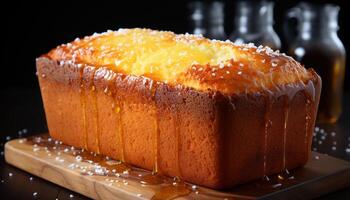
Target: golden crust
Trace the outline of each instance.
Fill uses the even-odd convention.
[[[77,64],[86,64],[98,67],[106,67],[116,72],[152,78],[154,80],[174,85],[178,84],[204,91],[209,89],[226,93],[256,92],[266,90],[273,90],[282,85],[292,83],[305,83],[312,78],[312,74],[290,57],[273,51],[266,47],[256,47],[252,45],[238,45],[228,42],[209,40],[200,36],[188,35],[177,35],[171,32],[164,32],[147,29],[121,29],[115,32],[111,31],[76,40],[70,43],[59,46],[48,54],[49,59],[60,61],[67,60]]]

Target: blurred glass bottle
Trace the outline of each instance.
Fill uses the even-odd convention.
[[[224,3],[219,1],[214,1],[210,3],[209,2],[207,9],[208,16],[207,23],[207,32],[205,36],[211,39],[225,40],[227,39],[227,35],[225,34],[224,27]]]
[[[191,28],[190,32],[194,34],[201,34],[205,37],[212,39],[225,40],[227,37],[224,30],[224,3],[221,1],[213,1],[209,2],[197,1],[193,1],[189,3]]]
[[[284,27],[285,36],[289,44],[288,53],[307,67],[313,67],[322,79],[322,89],[317,120],[320,122],[333,123],[337,121],[341,113],[342,109],[343,86],[345,71],[345,58],[346,56],[345,49],[337,34],[338,26],[338,17],[339,7],[334,5],[327,4],[321,5],[312,5],[308,3],[301,3],[287,12],[287,18]],[[291,26],[291,22],[293,18],[297,20],[297,27],[294,32]]]
[[[191,29],[190,33],[198,35],[204,35],[206,34],[205,21],[204,17],[205,7],[204,2],[200,1],[193,1],[188,4],[190,12],[190,23]]]
[[[256,45],[270,46],[273,49],[280,49],[281,45],[281,41],[276,33],[273,28],[273,2],[261,1],[238,1],[236,5],[236,9],[234,21],[234,30],[229,39],[234,42],[253,43]]]

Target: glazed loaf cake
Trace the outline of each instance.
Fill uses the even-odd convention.
[[[304,165],[307,161],[310,153],[312,135],[319,100],[321,85],[320,77],[311,69],[307,70],[292,58],[274,51],[268,48],[251,45],[239,45],[228,42],[209,40],[202,37],[187,34],[183,35],[146,29],[121,29],[79,39],[67,44],[61,45],[37,59],[37,70],[50,136],[67,144],[97,152],[139,167],[170,176],[177,176],[183,180],[217,189],[229,188],[238,184]]]

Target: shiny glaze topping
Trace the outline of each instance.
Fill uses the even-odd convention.
[[[254,92],[273,89],[286,84],[295,83],[306,83],[312,78],[312,74],[292,58],[266,47],[257,47],[252,44],[234,44],[228,41],[209,40],[201,36],[186,34],[179,35],[169,32],[135,28],[136,29],[121,29],[93,35],[82,39],[77,39],[70,43],[61,45],[49,52],[47,56],[53,60],[94,66],[98,68],[105,67],[119,73],[146,77],[173,85],[179,84],[202,91],[211,90],[231,93]]]

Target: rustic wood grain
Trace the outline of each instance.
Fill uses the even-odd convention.
[[[22,142],[18,139],[7,142],[5,146],[5,156],[6,162],[30,173],[66,188],[77,192],[94,199],[151,199],[157,197],[162,197],[158,192],[163,189],[162,186],[141,186],[140,182],[128,180],[128,184],[123,184],[122,178],[114,178],[119,179],[118,183],[110,184],[104,176],[92,176],[82,175],[80,171],[66,167],[68,164],[76,162],[74,156],[62,153],[60,157],[65,161],[61,162],[56,161],[56,156],[48,156],[44,151],[33,151],[33,145]],[[263,187],[256,183],[252,183],[240,186],[225,192],[201,188],[201,191],[206,191],[202,194],[191,193],[184,196],[180,196],[176,199],[190,199],[194,198],[207,199],[213,199],[217,193],[217,197],[222,199],[223,196],[229,199],[294,199],[314,198],[322,195],[350,185],[350,163],[345,161],[313,152],[310,160],[305,167],[292,171],[293,176],[295,176],[295,181],[289,182],[278,188],[274,189]],[[215,194],[207,197],[206,193]],[[82,165],[92,165],[88,163],[82,163]],[[315,160],[315,155],[319,158]]]

